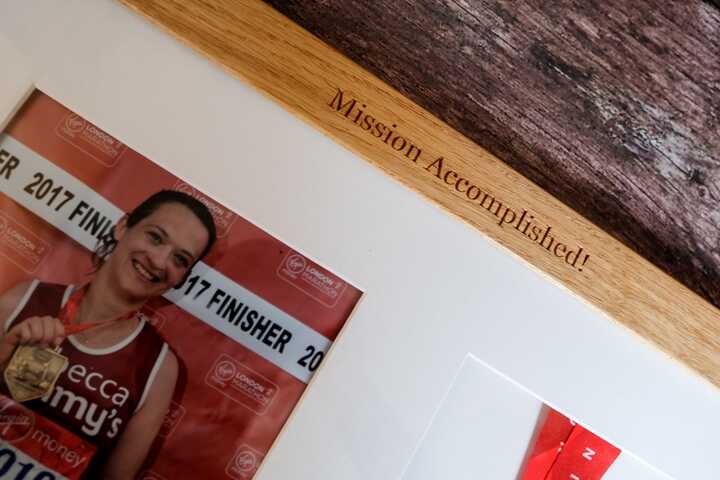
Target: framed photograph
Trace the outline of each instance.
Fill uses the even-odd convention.
[[[246,341],[211,325],[196,305],[185,310],[179,296],[192,297],[205,279],[212,284],[196,299],[217,308],[240,295],[197,270],[196,287],[191,276],[159,302],[160,334],[174,332],[167,342],[187,368],[187,380],[197,380],[207,391],[187,407],[171,402],[160,435],[137,474],[146,479],[193,478],[180,472],[212,471],[220,479],[315,479],[417,478],[418,465],[433,463],[434,450],[427,448],[450,411],[446,408],[470,355],[503,380],[482,386],[517,385],[533,400],[525,413],[542,404],[575,421],[622,452],[618,458],[637,458],[660,478],[712,478],[717,471],[713,432],[720,427],[720,397],[715,386],[621,325],[610,321],[604,312],[499,243],[451,216],[371,165],[271,99],[272,92],[254,90],[118,2],[73,0],[61,4],[12,1],[0,6],[0,58],[5,68],[0,80],[0,124],[3,129],[0,177],[5,224],[39,248],[23,255],[0,245],[3,289],[39,274],[52,283],[80,283],[88,265],[89,229],[116,224],[146,197],[161,189],[180,190],[209,208],[218,227],[218,249],[228,239],[227,252],[210,252],[207,265],[226,265],[243,288],[304,324],[312,324],[330,341],[303,361],[313,370],[302,381],[282,368],[269,371],[262,354],[255,365],[222,356],[222,348]],[[296,383],[293,399],[270,429],[255,420],[269,416],[280,399],[244,395],[240,403],[223,388],[225,375],[246,370],[244,391],[276,388],[276,374]],[[496,421],[485,430],[469,421],[459,438],[478,438],[488,445],[503,432]],[[512,455],[498,455],[497,471],[519,476],[526,457],[516,449]],[[77,197],[82,185],[91,186],[86,208],[69,203],[55,210],[68,191]],[[46,242],[57,262],[77,266],[79,274],[43,267]],[[131,165],[121,176],[89,177],[78,161],[97,171]],[[78,236],[58,225],[52,213],[74,213]],[[532,420],[527,420],[515,438],[532,454]],[[0,472],[23,469],[14,450],[0,458]],[[240,2],[270,22],[281,21],[261,2]],[[273,77],[291,86],[293,77],[258,67],[253,75]],[[480,411],[500,398],[471,390]],[[38,114],[38,123],[47,122],[42,133],[24,125],[37,109],[55,112]],[[280,325],[266,347],[278,353],[286,326]],[[7,186],[21,165],[30,182]],[[198,330],[212,329],[212,341],[193,342]],[[344,322],[323,317],[341,303]],[[290,313],[292,298],[299,299],[309,314]],[[50,161],[27,171],[31,156]],[[171,324],[180,310],[195,319]],[[203,412],[195,423],[182,424],[194,411]],[[64,242],[60,248],[44,236],[47,231]],[[371,138],[355,125],[346,126],[361,138]],[[73,152],[56,160],[51,149]],[[279,289],[263,291],[265,280]],[[208,365],[193,363],[197,353]],[[96,193],[108,202],[100,209]],[[473,409],[465,396],[462,409]],[[43,478],[64,478],[51,472]],[[174,347],[173,338],[187,339]],[[173,446],[182,437],[187,445]]]
[[[58,441],[58,431],[73,448],[60,456],[40,455],[24,459],[24,466],[40,461],[47,472],[69,478],[134,475],[142,469],[146,476],[169,478],[210,476],[252,476],[359,299],[360,291],[317,263],[272,237],[212,198],[143,157],[106,132],[38,90],[34,90],[2,134],[0,150],[4,168],[3,198],[0,202],[0,269],[5,338],[37,333],[47,344],[47,317],[57,317],[67,334],[59,338],[50,360],[67,358],[68,364],[49,391],[32,385],[52,381],[49,372],[37,381],[28,373],[46,367],[27,362],[48,350],[28,350],[24,358],[15,353],[6,368],[3,412],[17,411],[15,417],[34,419],[4,435],[17,458]],[[234,459],[225,465],[201,460],[217,455]],[[215,440],[211,447],[201,447],[198,430]],[[104,313],[101,305],[117,305],[115,311]],[[20,338],[20,346],[32,339]],[[67,336],[72,328],[82,330]]]

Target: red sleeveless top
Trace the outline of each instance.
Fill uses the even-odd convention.
[[[62,374],[52,392],[42,398],[25,403],[26,406],[98,447],[98,453],[112,449],[132,416],[142,405],[169,347],[151,326],[142,318],[137,328],[127,338],[108,348],[95,349],[82,345],[72,336],[66,338],[60,346],[60,353],[69,358],[68,367]],[[6,332],[15,324],[33,316],[58,316],[61,308],[72,292],[72,287],[34,281],[4,325]],[[7,387],[3,384],[0,391],[8,396]]]

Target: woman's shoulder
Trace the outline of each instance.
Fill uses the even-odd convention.
[[[177,377],[179,368],[179,362],[176,354],[169,348],[163,360],[163,364],[161,366],[161,373],[173,379],[173,383]]]
[[[18,283],[0,295],[0,322],[4,321],[14,311],[25,295],[31,288],[38,283],[37,280],[26,280]]]
[[[25,293],[29,288],[38,283],[38,279],[31,279],[23,281],[16,284],[1,294],[0,299],[11,298],[15,298],[19,300]]]
[[[0,294],[0,302],[11,302],[15,300],[19,301],[27,294],[37,290],[58,292],[63,293],[73,285],[68,285],[43,281],[38,279],[27,279],[16,284],[4,292]]]
[[[0,326],[8,324],[11,316],[13,317],[21,310],[30,304],[34,305],[33,314],[52,314],[44,311],[52,312],[59,307],[64,301],[69,291],[70,287],[66,285],[44,282],[37,279],[31,279],[19,282],[1,294],[0,295]]]
[[[141,314],[143,326],[138,339],[138,346],[148,353],[153,358],[159,368],[164,365],[165,369],[176,370],[178,362],[177,356],[165,339],[158,331],[152,323],[145,315]]]

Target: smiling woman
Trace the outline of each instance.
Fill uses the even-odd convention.
[[[18,284],[0,297],[0,318],[7,318],[0,344],[0,364],[5,367],[18,346],[55,347],[55,352],[67,358],[67,366],[57,379],[54,389],[43,396],[24,405],[87,443],[87,450],[98,452],[93,459],[82,462],[86,478],[129,479],[135,476],[146,456],[170,403],[177,377],[178,361],[159,335],[137,312],[147,301],[182,283],[191,271],[192,266],[207,254],[216,239],[216,229],[210,212],[201,202],[182,192],[163,190],[152,195],[119,221],[100,241],[92,259],[97,268],[91,282],[80,288],[34,281]],[[12,393],[12,385],[2,384],[0,394]],[[78,335],[70,332],[88,327]]]
[[[189,267],[207,254],[216,238],[216,230],[212,215],[204,204],[187,194],[172,190],[163,190],[149,197],[124,218],[104,236],[100,240],[98,248],[93,255],[93,262],[99,271],[108,258],[119,257],[129,261],[134,271],[150,283],[145,285],[146,289],[164,291],[182,282],[190,272]],[[107,261],[109,271],[120,267],[117,260]],[[112,256],[125,234],[131,235],[128,241],[123,242],[117,254]],[[168,268],[159,270],[158,265]],[[136,225],[141,228],[133,229]]]

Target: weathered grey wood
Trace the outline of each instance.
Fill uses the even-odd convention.
[[[716,305],[720,305],[720,252],[718,229],[720,222],[720,19],[719,0],[578,0],[574,1],[450,0],[267,0],[270,4],[484,147]]]

